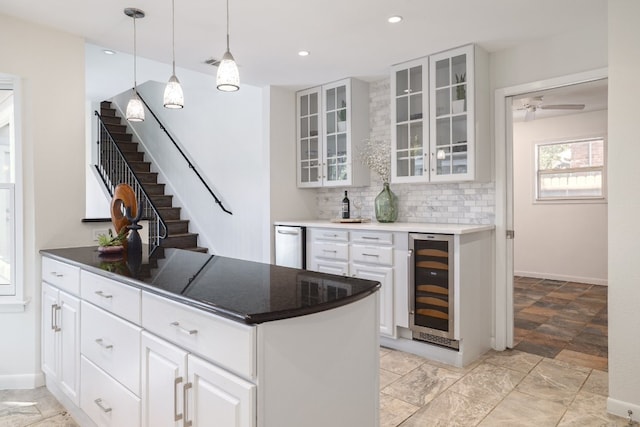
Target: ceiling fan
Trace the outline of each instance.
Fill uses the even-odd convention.
[[[525,111],[524,121],[531,121],[535,119],[535,112],[538,110],[582,110],[585,108],[585,104],[559,104],[547,105],[543,103],[543,95],[530,98],[524,98],[520,99],[520,106],[518,107],[514,106],[514,110]]]

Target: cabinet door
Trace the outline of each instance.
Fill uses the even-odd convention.
[[[323,172],[322,161],[322,152],[323,152],[321,131],[322,127],[321,100],[321,88],[312,88],[297,93],[297,112],[296,116],[297,126],[297,153],[298,165],[297,169],[298,183],[298,187],[318,187],[322,185],[322,176]]]
[[[322,102],[324,114],[323,120],[324,140],[324,186],[330,186],[351,185],[351,142],[350,138],[351,130],[351,89],[350,80],[322,86]]]
[[[348,275],[349,271],[347,262],[335,261],[326,260],[326,259],[313,258],[311,268],[314,271],[331,274],[346,276]]]
[[[353,276],[363,279],[380,282],[382,286],[379,292],[380,310],[380,333],[389,336],[395,336],[394,310],[393,267],[386,267],[370,266],[357,264],[353,264],[351,272]]]
[[[474,122],[474,47],[470,45],[433,55],[429,58],[430,70],[430,131],[431,181],[458,181],[474,179]]]
[[[59,362],[60,369],[58,379],[62,390],[77,406],[79,403],[79,395],[80,367],[79,363],[80,351],[80,303],[79,299],[64,292],[60,291],[59,296],[60,315],[59,346]]]
[[[43,281],[42,286],[42,369],[46,374],[50,380],[57,380],[58,369],[56,365],[57,361],[56,355],[58,351],[57,332],[59,319],[58,312],[58,290]]]
[[[188,403],[188,412],[185,416],[185,423],[192,422],[193,426],[240,427],[255,427],[255,385],[241,379],[226,371],[219,368],[212,364],[190,354],[188,358],[188,374],[191,387],[187,395]]]
[[[142,404],[142,427],[161,427],[165,426],[180,427],[184,425],[183,388],[186,382],[186,374],[187,352],[148,333],[142,332],[142,388],[141,392]]]
[[[392,142],[391,177],[393,182],[421,182],[428,181],[429,177],[428,171],[429,165],[428,159],[429,123],[427,119],[428,107],[428,60],[425,58],[392,67],[391,76],[391,96]]]

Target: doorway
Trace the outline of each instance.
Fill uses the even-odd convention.
[[[511,234],[514,229],[513,178],[514,174],[513,153],[513,119],[512,108],[514,99],[536,91],[556,89],[582,83],[604,79],[608,76],[606,68],[592,71],[495,90],[495,139],[496,143],[495,158],[496,198],[496,245],[495,334],[494,349],[503,350],[514,346],[514,263],[514,241]]]

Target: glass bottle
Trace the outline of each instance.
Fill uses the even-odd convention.
[[[383,182],[383,189],[375,199],[375,213],[377,222],[388,223],[395,222],[398,216],[397,199],[396,195],[390,190],[388,182]]]

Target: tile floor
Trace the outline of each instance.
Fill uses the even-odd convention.
[[[521,277],[515,277],[514,282],[514,349],[607,372],[608,352],[607,313],[607,287],[596,285]]]
[[[499,426],[512,427],[578,426],[589,427],[639,425],[606,413],[606,400],[608,393],[606,287],[601,286],[517,277],[514,282],[515,330],[515,349],[502,352],[491,351],[470,366],[457,368],[435,362],[410,354],[384,348],[380,348],[380,427],[478,426],[483,427]],[[21,427],[25,426],[78,427],[73,419],[44,387],[33,390],[0,390],[0,426]]]

